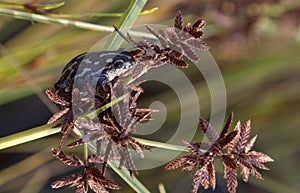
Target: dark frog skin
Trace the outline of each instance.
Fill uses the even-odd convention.
[[[135,63],[135,59],[131,56],[129,52],[125,51],[102,51],[100,52],[90,52],[81,54],[72,59],[64,68],[62,72],[61,78],[55,83],[54,87],[57,94],[65,99],[66,101],[70,102],[72,96],[72,92],[74,88],[78,88],[84,96],[84,86],[89,85],[99,91],[99,90],[107,92],[112,85],[113,80],[132,69]]]

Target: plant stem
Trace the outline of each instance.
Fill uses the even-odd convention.
[[[107,162],[107,163],[114,171],[115,172],[131,187],[135,192],[140,193],[150,193],[150,192],[137,178],[133,178],[131,177],[129,172],[127,168],[123,168],[121,171],[118,167],[119,163],[119,161],[116,161],[112,162]],[[96,147],[95,143],[90,143],[88,146],[89,150],[93,153],[97,153]]]
[[[83,161],[86,166],[87,164],[88,160],[87,162],[88,158],[88,145],[89,144],[85,143],[83,145]]]
[[[17,9],[26,10],[26,5],[29,5],[27,4],[12,3],[8,2],[0,2],[0,7],[2,8]],[[63,6],[64,4],[65,6],[65,2],[61,2],[57,3],[51,4],[40,6],[34,6],[37,8],[43,10],[51,10],[59,8]]]
[[[146,4],[147,0],[131,0],[131,2],[129,6],[122,17],[120,22],[118,26],[119,30],[126,34],[131,26],[132,26],[145,4]],[[119,34],[115,32],[110,38],[104,47],[104,50],[114,50],[118,49],[123,41],[123,39]]]
[[[161,142],[150,140],[143,139],[134,137],[134,139],[141,143],[146,145],[149,146],[159,148],[170,150],[176,151],[187,152],[188,152],[188,149],[186,147],[182,146],[169,144]]]
[[[14,10],[2,8],[0,6],[0,15],[8,16],[11,17],[24,20],[26,20],[33,21],[50,24],[49,23],[55,24],[59,24],[65,26],[73,27],[85,30],[101,32],[114,32],[114,28],[109,26],[105,26],[96,24],[86,23],[88,22],[76,21],[67,19],[59,18],[55,18],[48,16],[32,13],[30,13]],[[134,36],[143,37],[145,37],[151,39],[156,38],[152,35],[153,34],[134,31],[129,30],[129,33]],[[122,40],[121,41],[118,37],[116,40],[114,36],[114,41],[115,43],[120,45]],[[127,25],[119,29],[128,29],[130,28],[129,24],[125,24]],[[116,47],[110,40],[111,48]],[[145,0],[140,0],[143,1],[147,1]],[[132,21],[131,26],[133,23]],[[116,36],[118,35],[113,35]]]
[[[2,8],[0,8],[0,15],[8,16],[13,17],[19,19],[33,21],[45,23],[61,24],[61,25],[74,27],[87,30],[94,31],[98,31],[113,32],[115,28],[106,26],[93,24],[79,21],[75,21],[66,19],[59,18],[55,18],[43,15],[38,14],[30,13],[14,10]]]
[[[125,14],[123,13],[91,13],[73,14],[54,14],[50,13],[52,14],[46,14],[48,15],[57,18],[83,18],[100,17],[121,17]],[[143,11],[138,14],[140,15],[144,15],[149,14],[154,12],[159,9],[156,7],[154,7],[154,8],[146,10]]]
[[[77,120],[81,120],[81,119],[85,120],[86,119],[91,120],[95,118],[100,113],[111,107],[115,104],[119,102],[125,98],[126,96],[127,98],[127,94],[125,94],[112,101],[91,112],[86,113],[78,117],[77,116]]]
[[[44,125],[31,129],[21,132],[5,137],[0,138],[0,150],[3,149],[15,146],[21,144],[38,139],[55,134],[59,132],[61,128],[59,127],[51,128],[57,124],[57,122],[55,122],[55,123],[47,125],[48,124]]]

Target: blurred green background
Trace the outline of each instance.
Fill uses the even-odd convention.
[[[218,64],[225,82],[227,94],[227,112],[235,111],[235,120],[245,121],[250,117],[252,121],[252,135],[259,134],[254,148],[271,156],[276,162],[267,164],[271,170],[262,172],[264,181],[251,178],[248,184],[239,181],[238,192],[278,192],[295,193],[300,191],[300,80],[300,0],[257,0],[247,1],[235,0],[231,1],[219,0],[169,0],[155,1],[148,1],[144,9],[160,8],[153,13],[139,16],[136,25],[149,23],[171,25],[177,10],[181,10],[184,17],[184,23],[201,18],[206,21],[205,40],[211,47],[211,52]],[[52,113],[58,109],[48,101],[43,91],[57,80],[64,65],[75,56],[88,50],[103,37],[110,33],[104,32],[95,32],[52,24],[25,21],[0,15],[0,41],[1,45],[0,64],[0,137],[45,124]],[[74,189],[64,188],[57,190],[51,190],[50,183],[72,169],[65,166],[52,158],[48,148],[58,145],[59,135],[49,137],[0,151],[0,192],[20,192],[24,193],[47,192],[74,192]],[[166,172],[161,167],[150,170],[140,171],[138,178],[152,192],[158,192],[158,184],[162,183],[168,193],[190,192],[192,184],[192,174],[178,170]],[[64,6],[53,13],[105,13],[124,12],[129,4],[130,0],[114,0],[110,1],[96,0],[67,0]],[[209,118],[210,112],[210,94],[203,78],[191,68],[184,71],[198,88],[201,107],[201,116]],[[163,89],[153,90],[150,84],[145,84],[145,96],[141,103],[146,105],[149,100],[155,98],[168,100],[171,110],[177,111],[178,103],[172,102],[173,94]],[[120,18],[81,18],[85,21],[108,26],[117,25]],[[220,165],[218,167],[216,192],[227,192]],[[112,178],[123,186],[122,190],[115,192],[134,192],[117,175],[111,172]],[[167,138],[177,121],[171,119],[164,127],[166,132],[162,138]],[[23,3],[30,3],[30,1],[8,1],[4,2]],[[39,4],[58,2],[43,0]],[[200,191],[198,192],[213,192],[210,190]]]

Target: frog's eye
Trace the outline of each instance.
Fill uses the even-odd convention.
[[[114,67],[120,69],[118,68],[122,68],[124,64],[123,62],[119,61],[118,61],[114,63]]]

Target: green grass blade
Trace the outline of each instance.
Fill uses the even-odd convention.
[[[5,2],[0,2],[0,6],[1,8],[16,9],[25,9],[24,6],[24,4],[13,3]]]
[[[189,150],[186,147],[177,145],[169,144],[161,142],[150,140],[143,139],[134,137],[134,139],[141,143],[146,145],[148,146],[170,150],[182,152],[186,152]]]
[[[99,108],[91,112],[89,112],[78,117],[77,119],[84,119],[84,120],[86,119],[91,120],[95,118],[98,114],[104,111],[110,107],[124,99],[127,95],[128,94],[124,94],[124,95],[119,97],[113,101],[110,101],[112,102],[106,104]]]
[[[42,15],[14,10],[7,9],[3,8],[0,8],[0,15],[12,17],[19,19],[33,21],[44,23],[50,23],[73,27],[86,30],[94,31],[98,31],[113,32],[115,28],[106,26],[93,24],[85,22],[69,20],[67,19],[49,17],[49,16]]]
[[[113,163],[109,163],[109,165],[124,181],[134,190],[138,193],[150,193],[150,191],[136,178],[132,178],[130,175],[128,170],[124,168],[121,170],[118,169],[118,164]]]
[[[108,165],[124,180],[135,192],[140,193],[150,193],[150,192],[136,177],[134,178],[131,177],[129,172],[127,168],[123,167],[122,170],[119,170],[118,168],[119,162],[117,161],[113,161],[115,162],[108,162]],[[96,153],[96,145],[92,143],[93,144],[89,144],[89,149],[92,153]]]
[[[15,146],[24,143],[32,141],[45,137],[55,134],[60,132],[60,127],[57,127],[53,128],[54,125],[58,124],[58,122],[56,122],[52,124],[47,124],[33,128],[27,130],[22,132],[19,132],[15,134],[5,137],[0,138],[0,150],[3,149]],[[187,149],[183,146],[168,144],[161,142],[160,142],[138,138],[133,138],[143,144],[153,147],[155,147],[169,150],[180,151],[187,151]]]
[[[84,13],[80,14],[48,14],[51,16],[57,18],[82,18],[82,19],[94,17],[121,17],[125,15],[125,13]],[[154,8],[146,10],[143,11],[139,13],[139,15],[143,15],[150,14],[158,10],[157,6],[156,8],[155,6]]]
[[[4,2],[0,2],[0,7],[3,8],[17,9],[26,10],[26,4],[22,4],[16,3]],[[59,2],[57,3],[42,5],[33,6],[36,7],[37,9],[46,10],[51,10],[59,8],[65,5],[65,2]],[[29,4],[27,4],[27,5],[31,5]]]
[[[48,124],[44,125],[21,132],[11,135],[6,137],[0,138],[0,150],[3,149],[14,146],[31,141],[52,135],[57,133],[60,132],[60,127],[55,128],[51,128],[56,125],[60,122],[56,120],[56,122],[52,124]],[[120,97],[103,106],[96,110],[77,118],[86,119],[84,118],[92,119],[97,115],[95,114],[102,112],[112,106],[126,97],[126,95],[124,95]]]
[[[60,132],[60,127],[52,128],[54,126],[58,123],[56,122],[57,123],[43,125],[38,127],[34,128],[21,132],[5,137],[0,138],[0,150],[11,147],[28,142],[38,139],[55,134],[59,132]]]
[[[142,10],[143,6],[146,4],[147,0],[132,0],[128,8],[125,12],[123,17],[122,17],[120,22],[118,26],[118,29],[124,33],[127,33],[128,29],[132,26],[138,16]],[[104,50],[115,50],[119,48],[120,47],[123,40],[118,34],[118,33],[114,32],[104,47]]]
[[[63,1],[61,2],[50,4],[49,4],[38,6],[39,7],[43,9],[44,10],[52,10],[57,9],[65,5],[65,2]]]
[[[124,16],[122,17],[118,27],[123,33],[127,33],[127,30],[131,27],[141,11],[144,5],[146,4],[147,0],[132,0],[128,8],[125,12]],[[135,178],[132,178],[127,170],[119,170],[117,166],[118,164],[113,163],[109,163],[110,167],[129,185],[132,189],[139,193],[146,193],[150,192],[140,181]],[[115,32],[110,38],[104,47],[104,50],[115,50],[119,48],[120,47],[123,40],[119,35]]]
[[[65,26],[73,27],[85,30],[103,32],[114,32],[114,28],[113,27],[95,24],[93,24],[85,22],[66,19],[61,18],[57,18],[48,16],[31,13],[8,9],[2,8],[0,6],[0,16],[5,16],[12,17],[18,19],[26,20],[44,23],[59,24]],[[140,14],[138,13],[128,17],[126,17],[126,13],[122,16],[130,19],[131,22],[122,22],[125,24],[120,26],[119,28],[123,30],[123,33],[126,28],[130,28],[131,26],[134,22],[133,18],[135,18]],[[117,42],[118,40],[123,41],[120,37],[116,39],[114,36],[119,36],[116,34],[114,34],[111,39],[108,43],[107,46],[111,46],[111,48],[115,48],[121,45],[121,42]],[[132,31],[130,31],[131,35],[136,36],[143,36],[149,38],[154,38],[152,37],[154,36],[149,33],[144,33]],[[146,0],[137,1],[140,3],[141,2]],[[137,7],[139,6],[135,6],[133,7]]]

